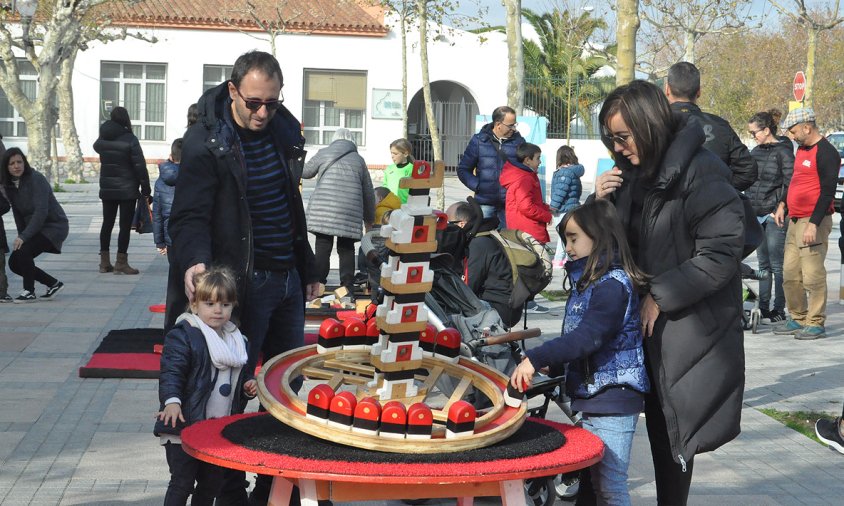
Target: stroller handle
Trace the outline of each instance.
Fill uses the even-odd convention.
[[[502,334],[487,337],[478,340],[478,346],[486,346],[506,343],[508,342],[524,340],[525,339],[539,337],[541,334],[541,329],[537,328],[532,328],[519,331],[514,331]]]

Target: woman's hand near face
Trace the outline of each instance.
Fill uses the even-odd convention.
[[[622,172],[618,167],[614,167],[610,170],[605,172],[597,177],[595,190],[597,198],[608,198],[616,189],[620,187],[623,181]]]

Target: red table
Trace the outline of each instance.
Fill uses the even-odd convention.
[[[565,436],[567,444],[555,450],[522,458],[486,462],[436,463],[369,463],[364,466],[344,466],[341,458],[332,461],[302,458],[253,450],[233,443],[221,435],[227,425],[247,417],[270,415],[251,413],[200,422],[185,429],[181,434],[183,449],[197,459],[227,468],[275,476],[269,503],[276,506],[288,504],[292,487],[298,484],[302,505],[316,506],[318,499],[350,501],[429,498],[458,498],[458,504],[471,505],[474,497],[500,496],[505,506],[525,505],[524,480],[574,471],[597,463],[603,455],[603,446],[596,436],[580,428],[538,419],[531,420],[553,427]],[[573,447],[587,448],[587,451],[571,452]]]

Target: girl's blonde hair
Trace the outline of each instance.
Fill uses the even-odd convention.
[[[412,161],[412,145],[407,139],[403,138],[399,138],[390,143],[390,148],[394,148],[403,153],[408,157],[408,161]]]
[[[194,275],[193,282],[194,280],[195,292],[194,299],[197,301],[208,301],[215,302],[220,301],[235,304],[237,303],[237,288],[236,279],[233,271],[227,267],[219,267],[215,266],[203,272]]]

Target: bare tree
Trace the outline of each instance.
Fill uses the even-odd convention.
[[[751,0],[698,0],[679,2],[672,0],[642,0],[641,18],[658,33],[676,35],[682,38],[683,55],[680,60],[695,63],[696,56],[695,48],[698,41],[706,35],[730,35],[747,29],[747,24],[752,18],[750,14]],[[677,47],[675,39],[666,48]]]
[[[506,32],[508,52],[508,71],[507,104],[515,109],[517,115],[521,115],[524,107],[524,78],[525,74],[523,48],[521,29],[521,0],[502,0],[506,10]]]
[[[781,14],[791,18],[806,28],[808,38],[806,62],[806,88],[803,102],[806,107],[813,107],[813,92],[816,61],[815,57],[817,49],[818,36],[821,31],[831,30],[844,21],[844,17],[839,10],[841,0],[835,0],[833,6],[825,5],[810,12],[806,5],[806,0],[792,0],[796,9],[786,9],[779,0],[768,0]]]
[[[272,55],[276,57],[277,47],[277,37],[290,31],[293,25],[297,33],[311,33],[319,26],[324,24],[329,17],[328,13],[320,2],[309,2],[307,10],[298,10],[298,4],[292,4],[285,0],[278,0],[270,13],[261,11],[253,0],[245,0],[243,9],[234,9],[227,11],[229,15],[236,14],[246,17],[263,32],[262,36],[251,30],[245,30],[242,22],[237,21],[230,17],[226,18],[225,22],[247,36],[269,43]],[[297,23],[301,19],[311,19],[311,29],[306,29],[303,23]]]
[[[621,85],[632,81],[635,77],[636,53],[636,35],[640,25],[638,0],[617,0],[617,51],[616,74],[616,84]]]

